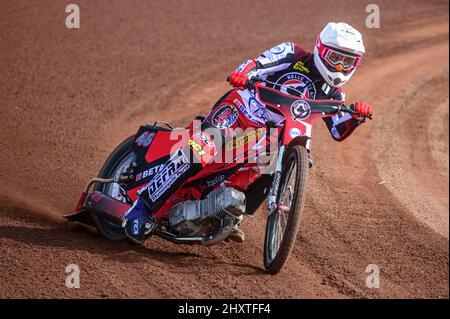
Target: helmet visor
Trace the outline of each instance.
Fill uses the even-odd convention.
[[[324,60],[326,60],[331,66],[335,67],[342,64],[343,70],[347,70],[352,69],[357,67],[359,63],[360,57],[346,54],[330,49],[327,49],[324,55]]]

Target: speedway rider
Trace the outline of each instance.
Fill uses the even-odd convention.
[[[257,59],[250,59],[237,68],[230,76],[230,84],[239,90],[232,90],[219,100],[203,122],[202,129],[206,127],[215,127],[225,134],[225,128],[231,128],[240,127],[245,130],[249,126],[261,127],[270,121],[273,125],[282,124],[283,118],[278,114],[269,110],[261,103],[255,100],[245,87],[253,76],[285,86],[275,88],[293,95],[298,95],[297,91],[301,92],[304,97],[311,99],[324,99],[345,100],[345,95],[342,88],[350,79],[360,64],[362,56],[365,52],[361,33],[346,23],[328,23],[317,37],[313,53],[308,52],[297,44],[290,42],[282,43],[261,54]],[[142,242],[153,228],[150,216],[160,208],[167,199],[181,184],[200,170],[208,163],[203,158],[201,164],[194,164],[155,200],[151,199],[150,190],[145,188],[140,191],[139,197],[127,212],[123,226],[128,237],[137,242]],[[333,117],[323,118],[333,138],[337,141],[341,141],[347,138],[357,127],[363,123],[364,116],[370,116],[372,112],[371,106],[365,102],[356,102],[353,109],[360,114],[339,113]],[[224,110],[231,105],[242,107],[242,103],[247,111],[235,119],[232,113],[223,113],[228,115],[217,118],[218,110]],[[244,241],[244,233],[236,225],[230,238],[236,241]],[[191,138],[203,147],[208,147],[204,137],[192,134]],[[216,151],[222,146],[213,145]]]

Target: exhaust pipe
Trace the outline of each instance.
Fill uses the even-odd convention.
[[[213,233],[203,237],[201,241],[201,244],[205,246],[209,246],[214,245],[225,239],[229,236],[232,231],[233,227],[233,220],[231,217],[227,216],[225,218],[224,216],[222,227],[217,231]]]
[[[153,234],[162,238],[177,244],[200,244],[205,246],[209,246],[214,245],[224,240],[229,236],[232,231],[233,227],[233,219],[227,215],[223,220],[222,227],[217,231],[202,237],[178,237],[171,233],[157,229]]]

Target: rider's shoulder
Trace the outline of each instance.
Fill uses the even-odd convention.
[[[295,56],[295,60],[299,60],[304,61],[308,59],[312,56],[312,53],[303,48],[302,46],[296,43],[292,42],[291,43]]]
[[[293,42],[283,42],[268,50],[261,55],[263,58],[267,57],[271,57],[276,60],[282,59],[284,58],[288,58],[292,60],[297,61],[301,60],[306,62],[312,55],[312,53],[306,50],[298,44]]]

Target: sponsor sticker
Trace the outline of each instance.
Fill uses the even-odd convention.
[[[203,132],[198,132],[194,134],[199,137],[205,144],[206,145],[210,147],[213,147],[213,143],[209,137]]]
[[[291,138],[295,138],[301,136],[302,134],[300,130],[301,129],[296,128],[292,128],[291,130],[290,128],[289,134]]]
[[[224,129],[232,126],[236,121],[238,117],[238,114],[236,108],[232,105],[225,105],[215,112],[212,119],[212,124],[220,129]]]
[[[304,62],[300,61],[298,61],[294,64],[293,69],[301,71],[305,73],[310,73],[310,71],[304,64]]]
[[[262,134],[263,130],[263,129],[259,128],[261,129],[254,130],[250,133],[243,136],[237,139],[235,139],[227,144],[227,148],[228,150],[232,150],[242,146],[253,140],[257,138]]]
[[[219,175],[210,180],[208,180],[206,181],[206,185],[209,187],[213,187],[221,183],[225,180],[225,175],[221,174],[223,175]]]
[[[206,152],[205,152],[200,144],[193,140],[189,140],[188,143],[189,146],[200,156],[202,156],[206,154]]]
[[[155,135],[155,132],[145,131],[135,140],[135,142],[138,146],[147,147],[150,145]]]
[[[189,161],[182,150],[177,151],[179,152],[174,153],[171,157],[158,172],[148,185],[147,190],[148,190],[150,199],[155,202],[173,185],[175,181],[179,179],[181,175],[185,173],[190,167]]]
[[[234,99],[233,102],[236,106],[248,119],[254,123],[259,127],[263,127],[262,124],[259,123],[257,118],[254,115],[247,111],[247,110],[243,104],[237,99]]]
[[[254,114],[259,118],[261,118],[263,122],[265,122],[267,118],[265,107],[262,103],[258,102],[254,97],[250,97],[248,101],[249,108],[252,113],[253,114]]]
[[[311,113],[311,108],[309,104],[305,101],[300,100],[296,100],[293,104],[292,102],[290,109],[294,120],[303,120],[307,118],[308,118]]]
[[[220,184],[225,181],[226,177],[224,174],[220,174],[220,175],[215,176],[201,184],[200,187],[201,190],[204,191],[208,189],[212,188]]]
[[[136,175],[135,181],[137,181],[151,177],[156,174],[162,165],[157,165],[159,166],[152,167],[144,171],[137,174]]]
[[[298,96],[300,95],[296,91],[300,91],[306,98],[315,99],[317,94],[316,88],[312,80],[304,74],[296,72],[292,72],[285,74],[279,78],[276,82],[277,84],[281,84],[284,86],[279,90],[285,93]]]

